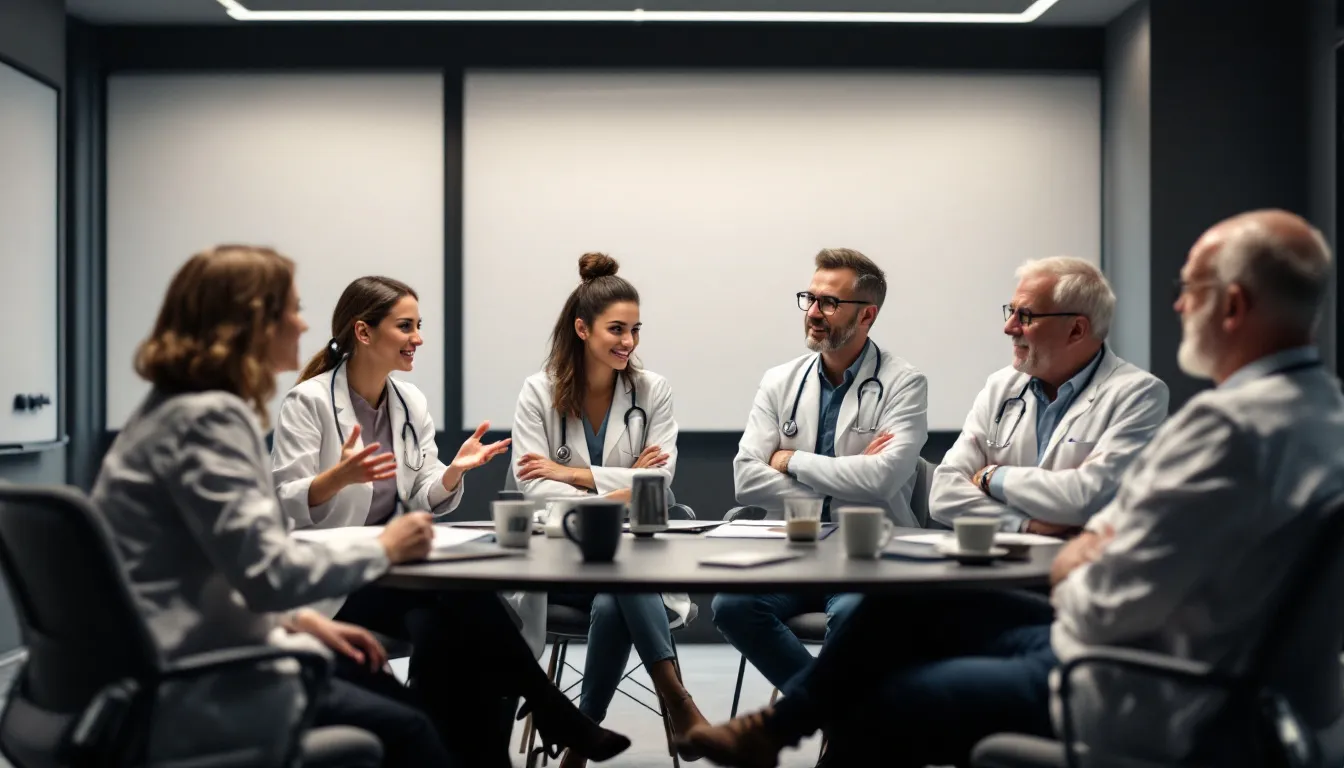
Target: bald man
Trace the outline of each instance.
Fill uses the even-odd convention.
[[[1302,559],[1332,502],[1344,493],[1344,403],[1338,382],[1322,365],[1312,340],[1331,272],[1331,253],[1320,234],[1299,217],[1282,211],[1256,211],[1221,222],[1202,236],[1188,254],[1175,306],[1184,327],[1178,362],[1188,374],[1215,382],[1168,421],[1125,473],[1115,499],[1088,521],[1085,532],[1060,550],[1051,572],[1053,606],[1025,595],[952,593],[865,599],[808,670],[791,680],[775,708],[688,732],[687,739],[718,765],[774,767],[779,749],[824,726],[831,738],[826,764],[857,764],[867,755],[887,755],[884,765],[965,764],[976,741],[998,731],[1054,736],[1049,678],[1057,665],[1100,645],[1142,649],[1227,668],[1240,666],[1260,639],[1274,604],[1296,597],[1285,592],[1291,564]],[[1070,708],[1077,738],[1094,750],[1162,763],[1197,756],[1201,765],[1245,765],[1254,760],[1226,727],[1208,744],[1192,740],[1220,701],[1205,691],[1109,670],[1093,675],[1090,667],[1073,675]],[[1323,644],[1318,658],[1303,658],[1276,682],[1314,728],[1341,731],[1339,650]],[[1332,732],[1321,743],[1340,744],[1343,733]]]

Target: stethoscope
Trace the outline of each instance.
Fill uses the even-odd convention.
[[[1011,440],[1027,409],[1027,402],[1025,397],[1033,379],[1029,377],[1027,382],[1019,392],[1017,396],[1004,400],[1000,405],[994,420],[994,429],[993,433],[986,442],[988,447],[996,449],[1003,449],[1010,446]],[[1016,416],[1005,438],[1001,435],[1002,423],[1007,409],[1014,403],[1018,404],[1014,408]],[[1078,390],[1079,395],[1088,388],[1100,366],[1099,362],[1091,371]]]
[[[424,451],[421,447],[417,432],[411,421],[408,405],[390,376],[386,382],[401,404],[405,418],[400,434],[403,444],[403,458],[405,465],[413,471],[418,472],[424,467]],[[335,392],[336,373],[340,366],[344,364],[347,358],[342,358],[333,369],[330,386],[330,398],[339,441],[343,445],[345,441],[345,437],[337,415]],[[412,463],[411,458],[418,454],[418,463]],[[406,440],[408,429],[410,433],[411,441]]]
[[[647,414],[637,403],[637,392],[635,382],[629,378],[631,405],[625,412],[623,419],[631,456],[638,456],[643,451],[646,438],[645,428],[647,423]],[[555,459],[562,464],[569,464],[573,454],[567,443],[567,416],[562,414],[560,420],[560,443],[554,453]],[[632,423],[637,424],[639,439],[635,439],[635,427]]]
[[[861,426],[864,400],[866,393],[879,407],[884,394],[884,386],[879,379],[881,362],[881,353],[875,344],[870,344],[876,355],[876,363],[873,375],[858,384],[858,414],[851,430],[858,433],[872,433],[877,431],[877,413],[879,409],[875,407],[871,413],[871,426]],[[809,364],[798,386],[789,419],[784,422],[780,431],[785,437],[792,438],[798,434],[796,415],[805,386],[812,371],[819,363],[821,356],[817,355]]]

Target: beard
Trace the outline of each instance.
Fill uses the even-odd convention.
[[[812,325],[810,318],[805,321],[805,343],[809,350],[816,352],[832,352],[842,348],[855,338],[857,332],[858,314],[847,326],[837,327],[823,320],[824,325]],[[826,336],[820,340],[813,339],[807,331],[813,327],[826,331]]]
[[[1023,345],[1026,350],[1024,357],[1020,360],[1014,357],[1013,366],[1016,370],[1032,376],[1037,376],[1048,367],[1051,361],[1049,354],[1036,345]]]
[[[1217,302],[1209,301],[1205,307],[1198,311],[1182,318],[1182,337],[1178,352],[1178,366],[1185,374],[1198,379],[1212,379],[1216,363],[1216,356],[1210,346],[1211,319]]]

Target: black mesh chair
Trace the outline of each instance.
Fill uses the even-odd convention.
[[[1327,508],[1318,530],[1300,532],[1312,542],[1284,584],[1283,597],[1265,625],[1265,633],[1244,669],[1236,671],[1220,670],[1206,663],[1129,648],[1097,647],[1059,667],[1060,741],[1014,734],[997,734],[978,743],[971,758],[975,768],[1075,768],[1080,765],[1152,768],[1167,764],[1122,754],[1096,754],[1075,737],[1070,698],[1076,672],[1086,668],[1108,669],[1193,690],[1216,691],[1226,695],[1220,712],[1193,731],[1195,752],[1185,764],[1279,766],[1286,768],[1334,768],[1344,764],[1344,674],[1338,656],[1344,637],[1344,503],[1338,501]]]
[[[0,565],[18,615],[28,656],[0,715],[0,753],[18,768],[38,768],[208,765],[214,768],[261,766],[324,768],[377,768],[383,748],[374,736],[354,728],[310,729],[314,702],[324,693],[330,673],[329,661],[319,654],[267,646],[229,648],[170,661],[163,659],[136,608],[108,534],[86,498],[72,489],[0,485]],[[301,707],[289,706],[293,721],[269,723],[271,733],[258,734],[255,742],[230,744],[219,750],[161,761],[153,746],[163,734],[154,727],[158,716],[181,714],[160,706],[163,693],[202,681],[240,677],[291,686]]]
[[[589,613],[566,605],[547,605],[547,641],[551,646],[547,673],[550,680],[567,695],[582,683],[582,671],[566,660],[570,641],[586,640],[590,621]],[[663,719],[669,754],[675,768],[681,765],[674,744],[675,735],[664,704],[653,689],[631,676],[642,666],[637,660],[621,677],[621,683],[632,683],[645,693],[636,695],[618,686],[617,692]],[[535,746],[535,733],[530,715],[526,721],[519,747],[519,753],[526,753],[529,767],[535,765],[539,756],[543,766],[548,760],[543,750]],[[681,674],[675,639],[676,634],[698,618],[698,608],[693,602],[685,621],[671,626],[672,634],[673,662],[679,678]],[[684,504],[672,504],[669,508],[669,519],[696,519],[694,511]],[[562,688],[566,668],[578,676],[573,682]],[[651,695],[657,703],[657,709],[642,698],[643,694]]]

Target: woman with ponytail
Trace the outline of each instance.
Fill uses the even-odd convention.
[[[634,475],[641,470],[661,473],[669,487],[676,469],[678,428],[674,418],[670,385],[661,376],[638,368],[633,357],[641,330],[638,293],[628,281],[616,275],[618,263],[604,254],[588,253],[579,260],[580,283],[569,296],[554,327],[546,368],[526,379],[519,397],[513,429],[515,463],[512,468],[520,490],[530,498],[544,499],[600,494],[628,501]],[[705,721],[681,681],[669,630],[688,622],[691,605],[688,594],[634,595],[551,594],[549,602],[591,611],[580,706],[582,713],[601,723],[621,679],[632,644],[646,668],[677,735]],[[593,756],[576,747],[566,754],[560,768],[580,768]],[[682,750],[681,759],[694,760],[699,756]]]
[[[283,511],[297,529],[382,525],[404,512],[429,511],[437,518],[452,512],[461,498],[464,475],[506,451],[510,441],[482,444],[489,422],[482,423],[446,466],[439,459],[426,398],[417,387],[391,374],[411,371],[422,340],[418,297],[410,285],[385,277],[361,277],[348,286],[335,306],[331,341],[305,368],[298,383],[282,402],[273,440],[272,476]],[[411,641],[410,686],[414,699],[424,708],[465,766],[509,766],[503,701],[515,697],[525,697],[539,729],[551,742],[596,750],[604,760],[624,750],[629,741],[588,721],[547,679],[498,596],[487,593],[403,591],[372,584],[320,607],[338,620]]]

